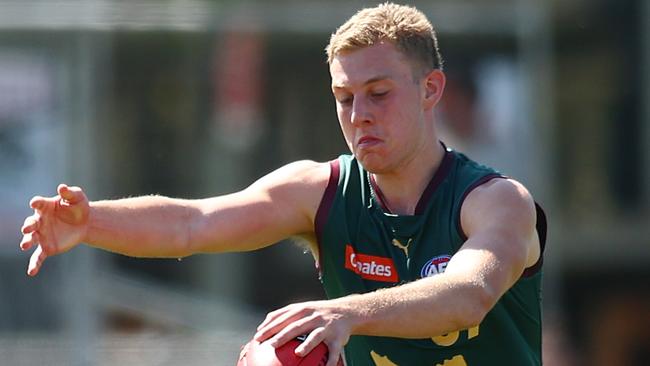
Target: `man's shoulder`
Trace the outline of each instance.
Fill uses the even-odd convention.
[[[294,196],[297,202],[301,197],[312,200],[308,197],[314,195],[316,196],[324,190],[330,177],[330,162],[318,162],[311,160],[298,160],[286,164],[262,177],[253,183],[247,190],[255,192],[267,192],[266,194],[273,196],[280,193],[288,195]]]
[[[279,184],[285,184],[312,187],[310,186],[321,186],[328,181],[330,174],[330,162],[319,162],[312,160],[298,160],[287,164],[279,168],[268,176],[275,180]]]
[[[489,200],[499,202],[508,202],[513,201],[518,202],[523,200],[532,202],[532,196],[522,183],[514,179],[506,177],[497,177],[497,179],[493,179],[482,184],[472,191],[473,196],[482,196]]]

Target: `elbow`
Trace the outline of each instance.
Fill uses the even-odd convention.
[[[179,225],[166,238],[162,238],[162,242],[157,246],[156,253],[153,257],[170,258],[184,258],[196,253],[194,246],[189,238],[189,233],[190,229]],[[144,257],[148,257],[151,255],[144,255]]]
[[[467,329],[479,325],[495,305],[499,297],[495,291],[484,285],[471,286],[469,290],[470,294],[466,299],[464,306],[458,308],[463,310],[458,315],[457,321],[458,329]]]
[[[467,328],[479,325],[494,306],[496,302],[493,297],[487,294],[480,294],[476,296],[475,303],[471,310],[467,315],[468,323],[465,328]]]
[[[209,253],[219,253],[224,252],[223,245],[218,238],[214,223],[204,207],[198,206],[187,206],[184,213],[181,227],[179,232],[183,234],[179,236],[176,248],[180,252],[180,256],[184,257],[196,254]]]
[[[179,219],[179,226],[176,232],[180,235],[175,236],[175,243],[174,247],[176,253],[175,257],[186,257],[196,253],[197,249],[196,241],[197,239],[197,232],[201,230],[202,220],[200,220],[200,215],[197,215],[191,207],[185,207],[180,221]]]

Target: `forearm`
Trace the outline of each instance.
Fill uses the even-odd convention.
[[[491,245],[487,243],[519,243],[519,239],[509,239],[486,232],[468,239],[460,250],[454,255],[443,273],[395,287],[341,299],[347,301],[346,308],[352,310],[353,334],[388,336],[408,338],[432,337],[477,326],[500,298],[520,278],[526,263],[526,255],[524,250],[516,250],[524,245]]]
[[[405,338],[428,338],[472,327],[478,324],[493,305],[491,297],[487,295],[481,284],[458,280],[449,276],[439,275],[434,278],[428,278],[403,285],[360,295],[353,295],[339,299],[352,315],[352,334],[363,335],[386,336]]]
[[[87,233],[84,241],[91,246],[126,255],[138,257],[182,257],[190,254],[190,222],[193,216],[197,215],[197,210],[188,205],[189,201],[158,196],[145,196],[116,200],[91,202]]]

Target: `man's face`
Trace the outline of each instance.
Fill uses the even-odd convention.
[[[388,42],[336,55],[329,66],[332,79],[332,89],[336,102],[338,117],[343,134],[350,149],[365,169],[373,173],[389,173],[414,157],[426,138],[430,136],[427,129],[432,128],[424,116],[429,108],[423,101],[424,83],[414,79],[413,67],[402,53],[398,51],[392,43]]]

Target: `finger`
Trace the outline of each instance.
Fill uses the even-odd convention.
[[[34,233],[29,233],[24,235],[21,241],[20,246],[21,250],[25,251],[28,250],[33,247],[34,244],[38,243],[38,237],[36,232],[32,232]]]
[[[329,350],[328,361],[326,365],[327,366],[339,366],[338,362],[342,355],[342,346],[337,343],[337,344],[328,345],[328,352]]]
[[[257,338],[262,334],[268,333],[268,327],[271,323],[276,321],[276,319],[286,312],[289,308],[285,307],[268,313],[263,322],[257,327],[257,332],[253,338],[261,342],[269,337],[262,338]],[[268,336],[273,335],[272,333]]]
[[[65,184],[60,184],[57,188],[58,194],[66,201],[71,204],[73,204],[83,200],[84,197],[82,189],[80,187],[72,186],[72,187]]]
[[[291,340],[299,336],[313,332],[317,324],[314,324],[314,317],[308,317],[306,318],[298,319],[288,324],[282,324],[275,334],[269,342],[274,347],[279,347]],[[307,346],[307,351],[305,354],[310,351],[315,345],[311,347]]]
[[[41,246],[39,245],[32,255],[29,262],[27,273],[30,276],[36,276],[40,270],[47,256],[43,251]]]
[[[41,210],[44,208],[47,201],[48,200],[44,197],[40,196],[34,196],[30,201],[30,207],[33,209],[37,210]]]
[[[298,315],[293,311],[287,311],[280,314],[273,315],[269,314],[272,320],[266,322],[258,331],[255,336],[255,339],[261,342],[269,338],[279,332]]]
[[[33,232],[38,230],[39,219],[40,215],[35,214],[26,218],[22,227],[21,228],[21,233],[26,234]]]
[[[268,313],[264,320],[257,328],[257,330],[259,330],[263,328],[277,317],[290,309],[286,308],[288,307],[284,307]]]
[[[316,346],[324,340],[324,327],[320,327],[313,330],[301,344],[297,348],[296,346],[295,352],[298,356],[303,357],[313,350]]]
[[[239,361],[240,361],[245,357],[248,352],[250,347],[251,347],[251,342],[248,342],[241,348],[240,353],[238,360]]]

